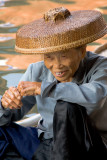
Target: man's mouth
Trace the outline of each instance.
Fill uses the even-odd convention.
[[[60,72],[55,72],[56,77],[62,77],[65,73],[67,71],[64,71]]]

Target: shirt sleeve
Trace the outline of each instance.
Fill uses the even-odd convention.
[[[35,98],[32,96],[27,97],[29,96],[25,97],[22,99],[23,107],[22,105],[21,109],[4,109],[1,104],[1,99],[0,102],[0,126],[2,126],[11,123],[9,122],[14,122],[19,120],[22,119],[25,114],[32,108],[35,103]]]
[[[1,100],[2,96],[0,98],[0,126],[10,123],[12,121],[16,121],[22,119],[25,114],[33,107],[36,102],[36,100],[34,96],[27,96],[22,98],[23,107],[22,105],[21,109],[7,109],[3,108],[1,104]],[[28,69],[26,71],[23,76],[22,75],[21,81],[30,81],[31,79],[32,69],[32,65],[29,65]]]
[[[77,84],[72,82],[59,83],[55,82],[51,83],[43,81],[42,84],[41,88],[42,92],[42,97],[51,97],[56,99],[54,100],[62,100],[73,103],[76,103],[80,105],[85,107],[87,111],[88,115],[89,114],[95,109],[99,107],[102,107],[106,100],[107,94],[107,63],[106,65],[102,65],[98,67],[94,70],[92,75],[91,75],[89,80],[88,83],[84,83],[80,85]]]

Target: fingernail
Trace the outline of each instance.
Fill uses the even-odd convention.
[[[21,99],[21,96],[18,96],[18,99]]]

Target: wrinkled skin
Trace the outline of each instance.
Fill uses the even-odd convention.
[[[73,81],[72,80],[72,79],[75,73],[78,69],[79,65],[81,61],[84,57],[86,52],[86,46],[83,46],[83,47],[75,49],[71,49],[64,51],[54,53],[46,54],[44,56],[44,61],[45,65],[51,72],[58,81],[62,83],[67,82]],[[16,109],[20,109],[21,108],[23,104],[22,104],[21,100],[23,96],[38,95],[42,94],[41,93],[41,82],[36,82],[20,81],[17,88],[13,87],[11,87],[6,91],[5,92],[3,96],[1,101],[4,108]]]
[[[5,92],[1,100],[2,104],[3,107],[5,108],[16,109],[20,109],[22,106],[23,105],[21,101],[22,97],[25,96],[36,95],[41,94],[41,83],[39,82],[32,82],[23,81],[19,82],[19,83],[17,88],[13,87],[11,87],[7,90]]]
[[[17,88],[13,87],[11,87],[7,90],[6,90],[1,100],[2,106],[5,108],[16,109],[20,109],[22,106],[21,98],[22,98]]]
[[[51,72],[58,81],[62,83],[64,82],[68,82],[72,81],[72,79],[76,71],[77,71],[81,61],[84,57],[86,52],[85,48],[82,48],[78,49],[68,49],[70,50],[54,53],[44,55],[44,61],[45,65]]]
[[[25,81],[21,81],[20,83],[19,81],[18,87],[17,87],[21,96],[25,96],[36,95],[40,95],[41,93],[41,82],[33,82]]]

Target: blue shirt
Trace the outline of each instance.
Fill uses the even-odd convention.
[[[34,105],[35,104],[37,104],[38,111],[41,115],[41,119],[38,124],[38,137],[43,131],[44,133],[44,138],[48,139],[53,137],[53,120],[54,110],[57,100],[61,99],[62,100],[74,103],[80,104],[80,105],[85,107],[87,112],[87,114],[91,114],[92,112],[101,108],[105,106],[106,105],[107,107],[107,58],[98,55],[90,52],[87,52],[85,58],[81,62],[79,68],[75,74],[73,79],[72,82],[58,83],[57,81],[50,71],[45,67],[44,62],[45,61],[42,61],[35,63],[30,64],[28,68],[22,77],[20,81],[32,81],[42,82],[41,91],[41,95],[33,96],[27,96],[22,98],[23,105],[21,109],[3,109],[1,106],[0,113],[0,125],[3,125],[10,122],[11,121],[16,121],[22,118]]]

